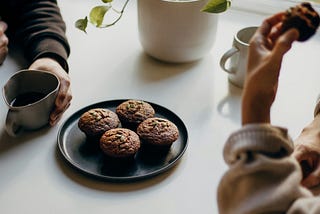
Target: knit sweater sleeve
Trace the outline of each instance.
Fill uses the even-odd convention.
[[[300,185],[302,174],[298,163],[291,155],[293,148],[293,144],[285,129],[267,124],[251,124],[245,126],[230,136],[227,141],[224,148],[224,158],[229,168],[222,178],[218,188],[218,204],[220,213],[224,214],[239,213],[237,214],[252,213],[320,213],[320,198],[314,197],[311,192]]]
[[[11,35],[16,43],[22,44],[25,55],[28,60],[32,62],[38,58],[45,57],[51,57],[58,61],[67,72],[68,69],[67,59],[70,53],[70,49],[66,34],[66,26],[63,20],[56,0],[13,0],[8,5],[8,13],[3,17],[8,24]]]

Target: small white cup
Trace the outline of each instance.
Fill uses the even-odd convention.
[[[231,48],[223,54],[223,55],[220,60],[220,65],[223,70],[229,74],[228,77],[229,81],[235,85],[241,88],[243,87],[245,79],[247,67],[249,44],[250,39],[251,39],[258,27],[253,26],[255,27],[247,27],[240,30],[237,33],[234,37],[233,42],[232,48]],[[229,65],[227,62],[229,62],[230,61]]]

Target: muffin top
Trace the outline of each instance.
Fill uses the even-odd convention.
[[[178,139],[179,135],[179,132],[177,126],[173,123],[167,119],[155,117],[153,118],[149,118],[145,120],[141,123],[140,124],[137,129],[137,133],[141,139],[148,143],[156,145],[169,145],[171,144]]]
[[[316,31],[319,26],[320,20],[319,14],[313,9],[312,5],[308,2],[304,2],[300,4],[287,10],[283,19],[282,32],[284,32],[289,29],[292,28],[296,28],[299,32],[299,36],[298,41],[305,41],[315,34]]]
[[[107,155],[111,157],[119,158],[130,157],[134,155],[139,150],[140,146],[140,141],[139,137],[134,131],[124,128],[114,128],[116,129],[112,129],[105,132],[100,139],[100,147],[103,152]]]
[[[146,119],[154,116],[155,112],[154,108],[148,103],[144,101],[138,100],[128,100],[124,102],[117,106],[116,111],[117,114],[122,122],[138,124],[145,120]]]
[[[106,131],[111,129],[116,128],[120,125],[120,121],[116,113],[108,109],[100,108],[94,108],[96,109],[91,109],[84,113],[83,113],[79,119],[78,124],[79,129],[89,136],[94,136],[101,135]]]

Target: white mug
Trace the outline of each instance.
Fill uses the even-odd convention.
[[[220,65],[223,70],[228,73],[228,78],[230,82],[239,87],[242,88],[244,84],[246,74],[247,66],[248,55],[249,45],[250,40],[254,34],[257,29],[257,27],[247,27],[238,31],[236,35],[234,36],[233,43],[232,47],[227,51],[224,53],[220,60]],[[229,62],[230,60],[230,62],[227,67],[227,62]]]

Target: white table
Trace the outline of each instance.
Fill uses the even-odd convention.
[[[211,52],[200,61],[189,64],[173,65],[161,63],[150,58],[143,53],[138,38],[136,12],[136,1],[131,1],[121,21],[114,27],[102,30],[90,28],[87,35],[74,28],[74,21],[88,12],[89,4],[87,0],[58,1],[68,28],[67,32],[72,51],[69,61],[73,95],[72,104],[57,126],[30,133],[19,138],[10,138],[2,130],[0,137],[0,212],[6,214],[19,214],[66,213],[71,214],[104,213],[123,214],[130,213],[141,214],[160,213],[173,214],[184,213],[191,214],[195,213],[208,214],[217,213],[216,192],[219,181],[226,168],[222,155],[224,142],[230,133],[240,127],[240,108],[241,90],[229,84],[226,75],[219,66],[219,58],[230,46],[235,32],[241,28],[250,25],[259,25],[266,15],[236,10],[232,10],[220,15],[219,28],[214,46]],[[57,137],[58,129],[68,117],[81,108],[96,102],[123,98],[133,98],[142,99],[162,105],[175,112],[185,123],[189,132],[189,142],[187,150],[180,162],[172,169],[156,177],[139,182],[118,184],[92,179],[70,168],[62,158],[57,148]],[[275,125],[288,127],[290,133],[294,139],[303,127],[312,119],[314,104],[320,90],[320,54],[320,38],[319,33],[306,43],[297,43],[284,59],[280,81],[279,93],[272,109],[272,120]],[[1,87],[13,73],[22,66],[10,55],[0,69]],[[3,129],[7,109],[1,98],[0,107],[0,125]]]

